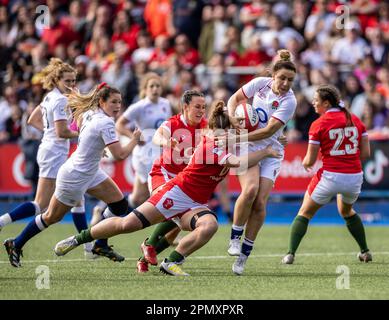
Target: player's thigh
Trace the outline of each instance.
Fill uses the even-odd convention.
[[[273,189],[274,184],[273,180],[269,179],[270,178],[261,177],[259,183],[259,190],[256,198],[254,203],[253,210],[255,212],[262,212],[264,211],[269,197],[272,189]]]
[[[103,201],[108,204],[110,203],[117,202],[123,199],[123,195],[121,191],[114,181],[109,177],[108,178],[101,182],[97,185],[87,190],[87,193],[98,199]]]
[[[54,193],[56,185],[56,179],[48,178],[44,178],[40,177],[38,181],[37,192],[36,191],[35,201],[39,206],[42,212],[48,207],[51,198]]]
[[[350,203],[345,202],[341,194],[338,194],[337,197],[337,203],[338,211],[341,216],[345,218],[355,214],[355,212],[353,209],[353,203],[350,204]]]
[[[136,175],[133,188],[132,195],[133,198],[144,197],[148,197],[149,195],[149,191],[147,182],[142,182],[142,181],[138,175]]]
[[[307,191],[304,196],[303,202],[299,210],[298,215],[304,216],[305,217],[309,219],[311,219],[315,214],[322,206],[322,205],[314,201],[309,194],[308,191]]]
[[[260,166],[256,165],[249,168],[248,168],[246,173],[241,175],[238,175],[238,179],[240,183],[243,195],[252,196],[255,198],[258,192],[258,183],[260,176],[259,167]]]

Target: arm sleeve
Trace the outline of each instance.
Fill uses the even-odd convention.
[[[320,145],[320,122],[316,120],[316,121],[313,122],[309,130],[309,143],[314,144]]]
[[[67,99],[65,98],[59,98],[55,103],[53,109],[53,120],[55,121],[64,120],[68,120],[68,116],[65,109],[67,104]]]
[[[246,84],[241,88],[245,97],[249,99],[253,97],[255,93],[259,92],[260,91],[264,88],[271,82],[270,78],[262,77],[257,77]]]
[[[101,136],[106,146],[114,143],[119,141],[118,137],[117,137],[115,129],[115,125],[113,121],[110,119],[106,119],[108,120],[104,122],[101,127],[102,127],[101,132]]]

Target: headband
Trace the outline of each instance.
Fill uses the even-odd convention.
[[[107,86],[107,83],[105,82],[103,82],[99,84],[97,88],[98,92],[100,90],[105,86]]]

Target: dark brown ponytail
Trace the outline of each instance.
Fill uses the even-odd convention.
[[[212,106],[211,107],[209,119],[208,124],[209,128],[213,130],[216,129],[224,129],[230,127],[230,122],[229,120],[227,108],[222,100],[221,100],[214,102]]]
[[[341,98],[339,90],[335,87],[331,85],[320,85],[316,91],[322,101],[328,101],[330,104],[332,108],[337,108],[344,112],[346,117],[346,125],[349,126],[354,126],[350,112],[348,111],[341,100]]]

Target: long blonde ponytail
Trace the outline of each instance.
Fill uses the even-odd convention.
[[[73,91],[68,96],[68,107],[72,113],[74,119],[80,128],[81,119],[84,113],[90,110],[96,110],[99,106],[99,100],[107,101],[111,94],[116,93],[121,93],[118,89],[108,86],[106,83],[102,83],[94,88],[94,89],[87,94],[80,94],[79,92]]]

